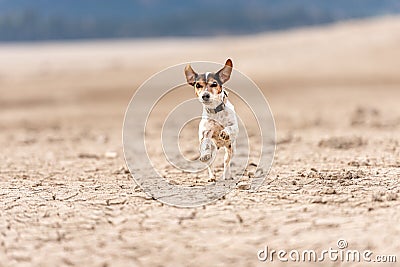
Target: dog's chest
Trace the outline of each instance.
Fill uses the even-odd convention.
[[[212,121],[211,124],[212,125],[213,123],[218,127],[217,125],[224,127],[228,126],[232,124],[232,121],[231,116],[229,111],[224,110],[215,114],[210,114],[206,117],[208,121]]]
[[[200,130],[202,133],[202,139],[206,137],[211,137],[214,141],[218,149],[219,148],[228,145],[229,145],[229,140],[225,140],[220,137],[221,132],[224,128],[221,124],[215,120],[211,119],[205,119],[202,124],[201,122]]]
[[[200,139],[207,137],[211,137],[216,144],[218,148],[229,145],[232,140],[224,140],[219,136],[222,130],[226,127],[231,125],[235,123],[235,115],[232,110],[226,110],[213,114],[204,114],[199,126]]]

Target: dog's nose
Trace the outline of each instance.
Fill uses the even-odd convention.
[[[209,93],[205,93],[202,95],[202,99],[206,101],[208,101],[210,98],[210,94]]]

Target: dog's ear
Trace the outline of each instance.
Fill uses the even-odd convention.
[[[217,72],[217,74],[221,82],[224,83],[228,81],[230,77],[232,71],[233,65],[232,60],[230,59],[228,59],[225,64],[225,65],[222,69]]]
[[[192,68],[189,63],[185,68],[185,73],[186,79],[188,84],[192,86],[195,84],[195,80],[197,76],[197,74]]]

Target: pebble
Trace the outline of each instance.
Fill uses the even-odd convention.
[[[251,187],[252,186],[248,183],[243,182],[239,182],[237,185],[237,188],[241,190],[249,190]]]
[[[113,159],[117,157],[118,155],[118,153],[114,151],[109,151],[104,154],[105,158]]]

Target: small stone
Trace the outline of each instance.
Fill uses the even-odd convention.
[[[251,186],[250,185],[249,183],[241,182],[240,181],[237,185],[237,188],[241,190],[249,190]]]
[[[103,144],[108,142],[109,139],[108,136],[104,135],[98,135],[96,139],[97,142],[99,143],[103,143]]]
[[[323,194],[329,194],[327,195],[332,194],[336,194],[337,193],[335,189],[331,188],[327,188],[321,191]]]
[[[381,195],[376,193],[377,194],[373,194],[372,197],[372,201],[377,202],[383,202],[382,196]]]
[[[254,174],[254,177],[261,177],[263,174],[264,173],[263,169],[259,168],[258,168]]]
[[[118,153],[114,151],[109,151],[107,152],[106,152],[104,156],[107,158],[112,159],[116,158],[118,155]]]
[[[320,204],[326,204],[327,202],[326,200],[321,197],[317,197],[317,198],[311,200],[311,203]]]
[[[386,199],[389,201],[393,201],[397,200],[398,197],[396,193],[392,192],[390,192],[386,194]]]
[[[99,158],[98,155],[90,153],[79,153],[78,156],[80,158],[88,158],[97,159]]]

